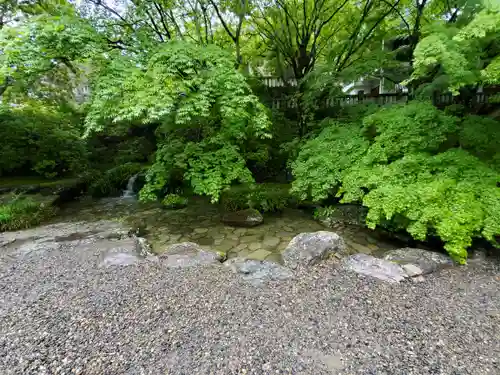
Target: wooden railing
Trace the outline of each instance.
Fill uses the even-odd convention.
[[[296,87],[297,85],[297,80],[294,78],[289,79],[286,83],[282,79],[278,77],[269,76],[265,76],[260,78],[261,82],[267,87],[272,88],[285,87],[289,86]]]
[[[328,98],[319,103],[319,108],[329,108],[340,107],[359,104],[373,103],[378,105],[382,105],[399,103],[403,103],[408,101],[410,97],[407,93],[387,93],[389,94],[369,95],[345,95]],[[275,98],[271,100],[270,104],[273,109],[290,109],[297,108],[297,103],[295,98],[291,97]],[[500,104],[500,94],[495,94],[477,93],[475,98],[473,98],[473,105],[494,104]],[[460,98],[449,93],[449,94],[438,95],[431,98],[434,104],[439,107],[461,103]]]
[[[351,105],[366,103],[374,103],[379,105],[392,104],[392,103],[405,102],[409,99],[407,94],[381,94],[377,96],[357,95],[345,95],[328,98],[319,103],[319,107],[324,108],[341,107]],[[297,103],[295,98],[274,98],[272,100],[271,107],[277,109],[297,108]]]

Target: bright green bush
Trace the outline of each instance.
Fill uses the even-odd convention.
[[[38,201],[26,196],[13,196],[12,198],[6,201],[0,202],[0,232],[5,231],[18,230],[37,225],[53,216],[57,209],[48,202]]]
[[[469,115],[464,118],[461,125],[460,140],[460,146],[479,158],[488,163],[495,168],[500,171],[500,139],[499,135],[500,127],[500,122],[491,118],[479,116]]]
[[[291,197],[289,191],[291,186],[284,184],[265,183],[261,184],[245,184],[233,186],[222,193],[220,202],[225,211],[235,211],[249,208],[253,208],[263,212],[274,212],[279,211],[290,205],[291,201]]]
[[[424,240],[428,234],[437,235],[442,239],[449,254],[459,261],[464,261],[473,238],[482,237],[495,244],[495,236],[500,235],[500,190],[497,185],[500,181],[500,174],[484,162],[462,149],[456,147],[460,121],[454,117],[446,115],[429,104],[421,103],[412,104],[384,109],[364,119],[362,130],[353,126],[339,131],[339,124],[334,124],[315,139],[305,144],[294,166],[295,179],[292,191],[302,199],[309,198],[319,201],[335,194],[343,203],[360,202],[369,209],[366,221],[368,226],[373,228],[385,221],[396,221],[397,226],[405,228],[415,239]]]
[[[234,183],[248,183],[254,180],[247,166],[247,161],[266,158],[266,153],[254,140],[269,137],[269,122],[266,109],[252,93],[245,77],[234,69],[234,61],[232,55],[213,45],[203,47],[185,42],[164,43],[152,53],[144,57],[144,61],[131,61],[130,57],[116,56],[100,77],[94,91],[86,124],[89,131],[102,129],[111,122],[115,124],[131,122],[148,125],[158,124],[157,132],[158,147],[153,165],[148,172],[145,186],[139,195],[142,200],[158,200],[173,175],[179,175],[192,186],[194,193],[208,195],[214,203],[219,199],[220,191]]]
[[[35,174],[43,177],[50,178],[70,175],[74,175],[86,169],[87,165],[87,155],[84,141],[80,137],[77,129],[73,128],[66,117],[52,113],[44,113],[31,108],[13,109],[0,106],[0,137],[2,145],[0,149],[0,175],[24,175]]]
[[[297,159],[292,165],[294,179],[291,192],[302,200],[312,199],[317,202],[327,198],[335,193],[340,184],[347,169],[358,161],[366,152],[369,146],[369,141],[363,136],[361,127],[357,124],[345,124],[332,121],[329,126],[317,137],[307,142],[302,148]]]
[[[177,209],[182,208],[186,206],[188,202],[188,199],[179,195],[175,194],[167,194],[162,201],[162,204],[165,208],[170,209]]]
[[[89,194],[95,197],[101,197],[117,195],[126,187],[127,183],[130,178],[144,169],[143,165],[136,163],[125,163],[125,164],[117,166],[102,173],[98,171],[94,171],[95,175],[91,175],[87,178],[90,180],[89,189]]]

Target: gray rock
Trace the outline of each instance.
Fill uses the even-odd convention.
[[[365,254],[355,254],[344,259],[343,264],[344,268],[356,272],[356,273],[372,277],[385,281],[392,282],[399,282],[404,280],[407,276],[402,267],[387,260],[381,259]]]
[[[142,256],[145,257],[149,255],[151,255],[152,251],[151,246],[145,238],[141,237],[134,236],[133,238],[134,238],[136,248],[136,252]]]
[[[414,277],[411,278],[411,282],[412,281],[416,283],[420,283],[425,281],[425,278],[421,275]]]
[[[389,251],[385,254],[384,259],[403,265],[404,264],[412,264],[417,266],[422,270],[422,274],[428,274],[442,268],[452,266],[454,262],[447,255],[416,248],[402,248]]]
[[[138,256],[131,253],[117,252],[119,253],[111,253],[106,255],[102,261],[101,265],[105,267],[118,266],[128,266],[132,265],[137,264],[140,260]]]
[[[233,272],[241,275],[243,279],[249,281],[254,284],[260,284],[267,281],[276,281],[288,279],[293,276],[292,272],[288,269],[276,263],[258,260],[251,260],[237,257],[239,258],[232,258],[223,264],[230,268]]]
[[[295,269],[298,267],[304,267],[311,266],[326,258],[331,254],[342,252],[345,252],[346,248],[344,240],[337,233],[326,231],[317,231],[319,232],[302,233],[294,237],[285,249],[282,255],[285,266]]]
[[[423,270],[419,267],[413,264],[403,264],[402,267],[406,273],[409,277],[414,277],[419,276],[423,274]]]
[[[223,215],[222,220],[223,223],[234,226],[247,227],[251,227],[256,226],[262,223],[264,219],[260,212],[254,209],[246,209],[241,211],[231,212],[227,213]]]
[[[223,259],[222,254],[203,250],[198,244],[191,242],[184,242],[182,243],[174,244],[167,247],[166,251],[162,253],[159,257],[162,264],[167,267],[185,267],[200,266],[214,264],[219,264]]]

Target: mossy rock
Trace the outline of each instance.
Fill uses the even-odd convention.
[[[229,225],[239,227],[251,227],[259,225],[264,221],[262,214],[258,211],[254,209],[250,208],[244,210],[233,212],[229,212],[223,215],[222,222]]]

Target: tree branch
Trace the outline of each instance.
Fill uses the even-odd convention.
[[[218,7],[215,3],[214,0],[209,0],[209,1],[214,8],[216,12],[218,17],[227,33],[234,42],[235,42],[235,37],[231,31],[223,18],[221,13]]]
[[[159,14],[162,25],[167,35],[168,39],[171,39],[171,35],[166,23],[164,16],[164,12],[163,8],[160,4],[155,1],[153,3],[156,9]]]

